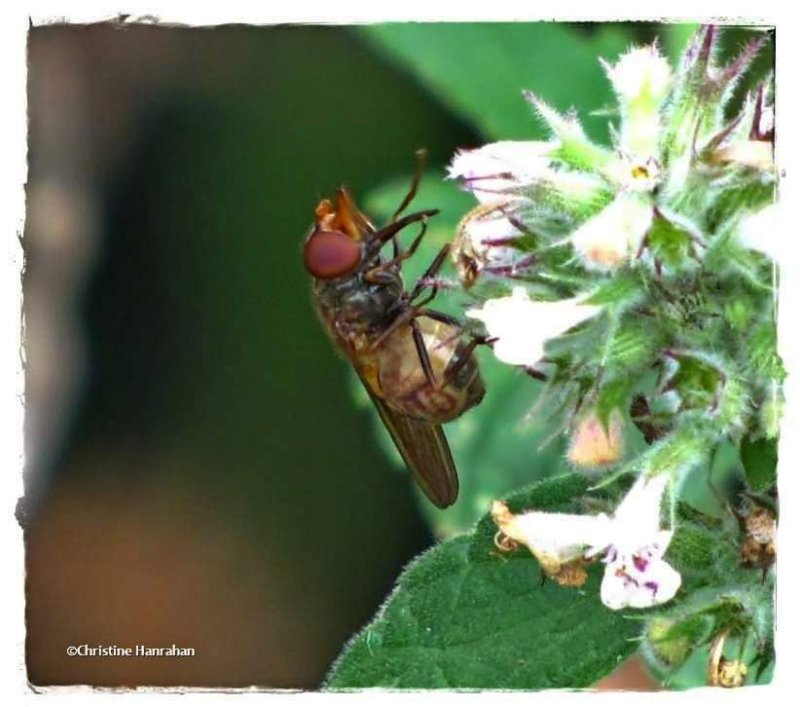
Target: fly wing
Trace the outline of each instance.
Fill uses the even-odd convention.
[[[445,508],[453,504],[457,498],[459,485],[455,466],[447,440],[442,427],[404,414],[391,408],[381,399],[376,396],[361,378],[395,444],[406,464],[413,473],[418,484],[430,501],[440,508]]]

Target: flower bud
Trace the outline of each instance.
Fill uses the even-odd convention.
[[[681,624],[680,620],[664,617],[655,617],[648,622],[645,634],[648,648],[659,662],[670,668],[679,667],[685,663],[694,648],[698,622],[701,629],[705,627],[703,619],[691,618]]]
[[[606,70],[619,99],[622,119],[620,137],[620,147],[624,152],[645,159],[657,156],[661,129],[661,107],[668,95],[672,84],[672,73],[669,64],[655,46],[634,48],[622,57],[615,66],[605,65]]]
[[[660,106],[667,96],[671,87],[672,73],[669,63],[660,53],[655,45],[641,47],[634,47],[613,66],[605,64],[606,70],[614,88],[620,99],[629,104],[645,103],[651,106]]]
[[[611,270],[621,266],[630,260],[639,250],[652,222],[653,214],[652,206],[636,195],[620,193],[613,202],[598,214],[581,225],[571,236],[573,246],[587,267],[596,270]]]
[[[623,425],[622,416],[618,410],[614,410],[609,417],[606,424],[602,422],[597,412],[593,410],[579,420],[572,434],[568,455],[569,461],[576,466],[589,469],[600,468],[610,465],[620,460],[624,451]]]
[[[524,234],[512,223],[505,209],[513,209],[514,200],[506,200],[491,203],[481,204],[467,214],[458,225],[451,253],[452,259],[458,271],[461,283],[466,287],[471,287],[482,271],[487,268],[499,272],[508,270],[510,274],[514,266],[520,259],[520,252],[511,246]]]

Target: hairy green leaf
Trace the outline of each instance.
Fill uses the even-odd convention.
[[[486,515],[473,532],[444,542],[414,561],[400,577],[397,587],[375,619],[355,637],[335,664],[326,682],[329,689],[374,687],[538,689],[588,687],[606,675],[635,650],[642,625],[636,618],[604,608],[599,599],[600,566],[591,567],[588,583],[579,589],[561,587],[551,581],[541,584],[538,564],[526,549],[504,554],[492,543],[496,527]],[[573,499],[585,491],[588,482],[580,475],[570,474],[535,484],[509,498],[511,509],[535,508],[549,510],[574,508]]]

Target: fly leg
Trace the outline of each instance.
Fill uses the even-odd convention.
[[[423,314],[429,318],[443,323],[462,328],[464,327],[464,323],[459,319],[453,316],[435,310],[425,309],[419,313]]]
[[[414,301],[426,288],[430,287],[431,291],[422,302],[417,303],[416,308],[418,309],[424,306],[433,300],[438,292],[439,285],[434,279],[442,267],[450,252],[450,244],[445,244],[417,282],[415,286],[407,296],[408,301]]]
[[[462,369],[471,359],[472,353],[478,345],[491,343],[494,339],[482,336],[474,336],[470,342],[453,356],[447,365],[440,379],[437,382],[432,366],[428,350],[425,343],[424,338],[415,317],[424,316],[431,316],[430,311],[420,311],[415,312],[410,322],[416,350],[428,383],[431,387],[439,390],[451,383]],[[459,321],[442,314],[441,316],[451,321]],[[434,312],[434,319],[442,313]],[[458,332],[457,336],[460,336],[462,332]]]
[[[413,200],[417,194],[428,152],[424,149],[418,149],[415,154],[417,163],[410,187],[403,199],[391,218],[390,223],[394,223]],[[393,247],[393,260],[397,261],[400,257],[402,253],[397,237],[393,235],[392,239]]]
[[[470,341],[462,348],[455,353],[448,363],[438,384],[438,388],[442,388],[453,382],[458,375],[463,369],[472,359],[472,354],[479,345],[490,345],[497,339],[483,335],[472,335]]]
[[[418,248],[427,230],[427,217],[420,219],[421,227],[420,231],[406,250],[403,250],[394,236],[392,237],[393,247],[393,258],[368,271],[365,276],[368,281],[374,282],[373,278],[376,273],[389,270],[394,270],[395,266],[412,257]]]
[[[414,342],[417,353],[428,383],[432,387],[436,387],[436,380],[426,345],[420,328],[416,318],[411,318],[410,323]]]
[[[403,253],[397,237],[398,232],[407,225],[416,221],[423,220],[432,215],[436,214],[439,210],[428,210],[406,216],[401,219],[400,216],[414,199],[418,191],[427,155],[427,149],[418,149],[415,154],[417,163],[409,189],[390,219],[389,224],[373,235],[367,255],[371,258],[378,253],[384,244],[391,240],[393,249],[393,257],[390,263],[400,262],[410,256],[418,243],[411,248],[409,253],[403,257]],[[421,240],[422,232],[416,239]]]
[[[447,243],[440,251],[424,273],[410,293],[404,293],[403,298],[408,305],[405,309],[380,336],[373,341],[370,347],[373,351],[381,346],[386,339],[400,327],[412,321],[417,317],[429,312],[423,308],[436,296],[438,289],[438,284],[429,284],[426,280],[435,276],[441,268],[451,248]],[[384,269],[384,265],[366,272],[365,277],[368,281],[377,282],[391,275]],[[419,303],[413,305],[409,304],[422,293],[429,286],[432,291]],[[424,229],[415,240],[419,241],[424,233]],[[420,350],[424,350],[427,358],[427,351],[423,345]]]
[[[448,363],[438,384],[439,387],[444,387],[454,380],[462,369],[470,360],[473,352],[479,345],[491,345],[498,339],[484,335],[469,334],[470,340],[468,344],[454,355]],[[426,309],[419,312],[418,317],[423,315],[429,318],[458,328],[454,335],[446,340],[443,344],[448,344],[461,337],[465,334],[465,324],[456,317],[434,310]]]
[[[393,222],[371,235],[364,253],[364,261],[369,262],[378,255],[383,246],[391,240],[395,239],[396,235],[404,228],[416,222],[424,222],[430,217],[439,213],[439,209],[429,209],[407,215]]]

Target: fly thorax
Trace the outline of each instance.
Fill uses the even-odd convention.
[[[316,289],[319,300],[326,312],[326,316],[337,323],[337,328],[356,333],[372,332],[385,326],[392,318],[403,291],[402,281],[398,278],[376,284],[366,283],[361,273],[353,276],[330,281],[318,281]]]

